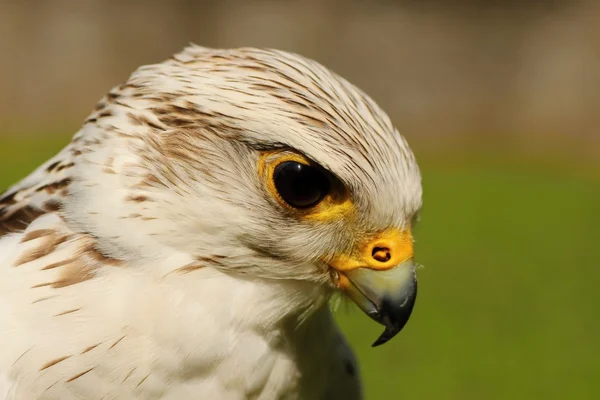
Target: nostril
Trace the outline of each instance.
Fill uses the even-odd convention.
[[[372,256],[375,260],[383,263],[389,261],[391,258],[391,254],[389,249],[384,247],[374,247],[372,251]]]

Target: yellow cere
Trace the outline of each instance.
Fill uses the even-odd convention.
[[[283,206],[293,211],[297,214],[299,219],[325,222],[345,218],[349,218],[355,213],[355,207],[346,189],[341,184],[333,184],[331,192],[317,205],[308,209],[297,209],[290,206],[281,198],[275,186],[273,178],[275,167],[281,163],[292,161],[307,165],[315,164],[300,154],[287,151],[266,151],[261,154],[258,163],[258,169],[259,175],[264,179],[267,188],[271,195]]]
[[[328,264],[338,271],[347,271],[358,268],[367,268],[379,270],[384,270],[392,268],[412,258],[414,254],[413,240],[410,230],[405,230],[391,229],[379,233],[371,237],[359,244],[352,254],[340,254],[335,256]]]

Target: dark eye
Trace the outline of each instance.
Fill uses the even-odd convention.
[[[321,171],[314,167],[296,162],[289,161],[281,163],[275,167],[273,178],[276,189],[283,200],[291,206],[297,208],[308,208],[316,205],[330,192],[330,182],[327,176]]]

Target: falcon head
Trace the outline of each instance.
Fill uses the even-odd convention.
[[[245,279],[258,279],[273,285],[288,283],[301,289],[287,295],[296,310],[307,310],[309,306],[326,301],[333,292],[342,291],[373,319],[386,327],[374,346],[385,342],[399,332],[408,320],[416,297],[416,279],[411,226],[421,207],[421,178],[414,156],[386,114],[362,91],[312,60],[281,51],[253,49],[216,50],[192,46],[163,63],[142,67],[125,84],[114,89],[101,101],[74,140],[72,151],[79,159],[64,212],[74,224],[97,238],[99,248],[111,257],[148,262],[162,258],[194,260],[186,269],[211,268]]]

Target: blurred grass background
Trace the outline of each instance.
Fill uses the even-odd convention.
[[[368,399],[596,399],[600,393],[600,306],[598,247],[600,240],[600,112],[600,8],[597,1],[370,1],[191,1],[55,1],[49,2],[2,2],[0,13],[0,188],[15,182],[66,144],[98,99],[140,64],[159,62],[189,42],[216,47],[254,46],[282,48],[315,58],[366,90],[384,107],[415,150],[423,171],[425,206],[416,233],[420,283],[419,296],[412,319],[395,340],[374,350],[370,346],[382,329],[352,307],[343,307],[337,315],[360,359]]]

